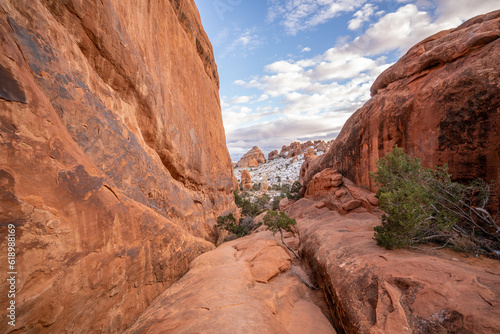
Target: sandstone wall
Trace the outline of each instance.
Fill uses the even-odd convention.
[[[369,172],[376,170],[375,161],[384,156],[395,144],[404,148],[408,154],[421,158],[423,165],[430,167],[446,164],[455,179],[467,180],[479,177],[492,181],[500,182],[500,66],[500,10],[471,19],[456,29],[441,32],[424,40],[412,48],[395,64],[379,76],[371,89],[372,98],[348,120],[332,146],[326,154],[304,166],[301,175],[306,186],[315,174],[328,167],[334,167],[346,177],[361,185],[376,190],[369,176]]]
[[[213,248],[215,218],[234,209],[232,164],[226,147],[218,94],[218,76],[211,45],[204,31],[193,0],[147,1],[38,0],[28,1],[7,0],[0,3],[0,240],[0,263],[7,263],[6,225],[10,223],[16,226],[17,282],[16,286],[17,326],[12,329],[4,315],[0,320],[0,332],[12,331],[45,333],[82,332],[119,333],[129,326],[154,298],[186,272],[190,261],[203,252]],[[7,305],[6,271],[2,270],[0,288],[0,306]]]

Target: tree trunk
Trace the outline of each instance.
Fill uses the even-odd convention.
[[[289,250],[294,254],[296,258],[300,260],[300,258],[294,250],[285,243],[283,236],[283,232],[281,228],[279,228],[279,229],[281,236],[281,240],[282,242],[287,248]]]

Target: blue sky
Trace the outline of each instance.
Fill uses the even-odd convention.
[[[456,27],[471,17],[500,8],[498,0],[396,0],[392,1],[340,0],[195,0],[205,29],[212,43],[220,78],[220,96],[228,149],[234,162],[256,144],[266,154],[294,141],[335,138],[348,117],[370,98],[369,90],[376,77],[399,58],[412,46],[423,39],[439,31]]]

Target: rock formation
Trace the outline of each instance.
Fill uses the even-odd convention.
[[[327,148],[327,144],[323,141],[319,140],[314,142],[314,149],[317,151],[326,152],[328,147]]]
[[[375,188],[368,172],[376,170],[375,162],[386,154],[395,145],[403,147],[408,154],[421,158],[425,167],[448,164],[450,173],[458,180],[467,180],[480,177],[489,181],[500,181],[500,115],[499,111],[500,99],[500,10],[469,20],[457,28],[435,34],[414,46],[396,63],[378,77],[371,90],[373,97],[347,121],[339,135],[327,153],[311,162],[304,174],[305,187],[315,174],[328,167],[336,168],[339,172],[359,185]]]
[[[308,187],[303,197],[323,202],[327,208],[345,214],[352,212],[378,212],[378,200],[373,193],[365,189],[358,187],[351,181],[345,178],[335,170],[331,168],[327,168],[314,176],[310,182]]]
[[[268,191],[269,187],[268,180],[267,181],[267,176],[265,175],[262,177],[261,186],[260,190],[265,192]]]
[[[261,164],[265,163],[266,161],[264,154],[261,151],[257,146],[254,146],[251,150],[244,154],[242,158],[237,163],[236,167],[240,168],[257,167]]]
[[[248,190],[252,189],[251,176],[248,170],[243,170],[241,173],[241,184],[243,188],[244,189]]]
[[[279,156],[278,150],[273,150],[275,151],[271,151],[268,155],[268,160],[270,161],[278,158]]]
[[[20,1],[6,0],[0,3],[0,235],[5,236],[7,223],[16,225],[17,272],[16,327],[6,325],[7,317],[1,316],[0,328],[26,333],[115,333],[124,331],[157,296],[186,272],[190,262],[200,254],[213,248],[215,217],[234,210],[231,160],[226,147],[218,94],[218,76],[211,45],[203,29],[193,0],[131,3],[117,0]],[[6,270],[2,270],[0,291],[6,291]],[[0,295],[0,305],[7,306],[7,292]],[[7,252],[1,251],[0,263],[7,264]],[[6,238],[0,238],[0,249],[6,250]]]
[[[286,206],[287,214],[297,220],[297,229],[300,236],[300,246],[299,253],[313,271],[315,283],[324,291],[336,329],[346,333],[382,333],[386,334],[423,333],[497,333],[500,329],[500,272],[497,260],[471,257],[449,250],[431,250],[424,251],[394,250],[390,251],[376,245],[373,239],[373,227],[381,223],[379,217],[367,212],[353,213],[342,215],[327,208],[324,203],[305,198]]]
[[[192,263],[190,270],[184,277],[161,295],[126,333],[130,334],[141,333],[162,333],[174,328],[176,333],[261,333],[334,334],[335,331],[319,307],[312,302],[312,291],[303,284],[298,277],[306,277],[299,267],[292,265],[292,260],[277,236],[273,238],[270,232],[260,232],[255,234],[223,244],[213,251],[203,254]]]

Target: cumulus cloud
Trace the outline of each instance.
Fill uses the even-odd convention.
[[[357,37],[343,39],[322,54],[299,60],[283,59],[264,66],[264,74],[244,80],[235,80],[234,85],[261,90],[261,95],[235,97],[222,105],[229,150],[232,155],[243,154],[255,145],[271,151],[300,138],[319,138],[337,134],[348,117],[370,98],[369,90],[376,77],[391,65],[388,56],[401,55],[418,42],[439,31],[455,27],[467,19],[478,14],[498,9],[497,1],[485,0],[475,5],[466,0],[397,0],[397,5],[388,12],[378,11],[377,7],[364,1],[304,0],[271,0],[268,16],[271,21],[279,21],[288,33],[293,34],[321,23],[341,13],[354,12],[348,28],[352,30],[362,30]],[[252,109],[245,107],[245,103],[260,105]],[[297,51],[305,52],[311,49],[298,46]]]
[[[311,50],[311,48],[309,47],[305,47],[300,51],[305,52],[310,52]]]
[[[372,4],[365,4],[363,7],[354,14],[354,18],[350,21],[349,20],[348,29],[352,30],[356,30],[362,27],[363,23],[368,22],[371,18],[377,8],[377,7]]]
[[[268,10],[268,18],[270,22],[278,21],[285,29],[288,34],[293,35],[300,31],[309,29],[325,22],[345,12],[352,12],[361,7],[367,0],[324,0],[320,1],[314,0],[270,0]]]

